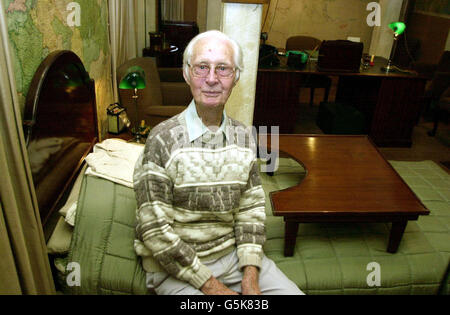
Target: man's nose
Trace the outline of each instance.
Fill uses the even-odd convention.
[[[209,72],[207,77],[206,78],[206,82],[209,84],[213,84],[218,82],[218,77],[216,73],[215,68],[211,68]]]

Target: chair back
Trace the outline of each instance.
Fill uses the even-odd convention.
[[[449,50],[445,50],[442,55],[437,66],[437,71],[442,72],[450,72],[450,52]]]
[[[286,51],[293,50],[312,50],[317,47],[321,45],[321,40],[318,39],[313,37],[307,36],[292,36],[287,39],[286,44]]]
[[[435,71],[432,79],[429,86],[428,91],[429,95],[434,99],[438,100],[450,85],[450,51],[444,51],[440,59]]]

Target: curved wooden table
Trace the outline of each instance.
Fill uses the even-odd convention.
[[[429,212],[387,161],[382,156],[367,136],[297,135],[279,135],[279,151],[286,153],[305,167],[307,173],[303,181],[296,186],[270,193],[272,208],[275,216],[283,216],[285,221],[285,257],[293,255],[299,223],[322,222],[392,222],[392,227],[387,252],[396,253],[408,220],[417,220],[419,215],[427,215]],[[270,137],[268,137],[268,146],[270,146]]]

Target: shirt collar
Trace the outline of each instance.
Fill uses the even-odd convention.
[[[192,100],[185,112],[185,117],[189,139],[190,143],[195,140],[204,134],[209,130],[203,123],[198,115],[195,104],[195,100]],[[225,132],[227,123],[227,117],[224,109],[222,118],[222,122],[219,128],[225,135],[225,137],[228,137],[227,132]]]

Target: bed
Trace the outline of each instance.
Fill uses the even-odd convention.
[[[283,225],[282,218],[271,216],[270,202],[266,203],[267,220],[267,241],[264,247],[266,255],[275,261],[282,270],[308,294],[448,294],[450,245],[448,226],[450,221],[448,196],[449,178],[447,173],[431,161],[418,162],[392,162],[392,164],[431,210],[432,214],[409,223],[397,254],[389,254],[385,250],[390,228],[387,224],[344,224],[304,224],[299,230],[297,246],[293,257],[283,257]],[[145,275],[133,250],[135,201],[133,189],[99,177],[83,176],[74,229],[68,255],[58,261],[62,290],[69,294],[153,294],[145,286]],[[263,184],[268,197],[270,191],[282,189],[297,184],[305,174],[301,166],[289,159],[280,159],[278,171],[272,177],[262,173]],[[78,262],[81,267],[81,286],[67,286],[64,280],[69,272],[63,272],[69,262]],[[379,286],[369,286],[368,278],[372,272],[370,268],[375,261],[381,270]],[[98,198],[99,194],[108,198]]]
[[[307,172],[296,162],[287,158],[279,158],[279,167],[272,177],[261,171],[263,186],[266,193],[267,235],[264,251],[279,267],[291,279],[307,294],[449,294],[450,228],[450,175],[436,163],[430,161],[414,162],[391,161],[392,165],[430,211],[430,215],[420,217],[418,221],[409,222],[397,253],[393,254],[386,253],[386,243],[389,236],[390,225],[384,223],[356,224],[337,223],[333,224],[302,224],[299,229],[297,243],[293,257],[284,257],[283,252],[284,225],[281,217],[272,216],[269,192],[299,184]],[[73,168],[69,167],[67,183],[56,195],[61,196],[51,209],[41,208],[41,218],[53,218],[55,223],[48,238],[47,246],[57,289],[64,294],[155,294],[145,286],[146,275],[133,248],[136,203],[129,174],[135,159],[143,147],[125,142],[119,139],[109,139],[98,143],[95,136],[79,143],[85,143],[87,151],[79,150],[78,159]],[[124,163],[125,175],[116,177],[112,172],[95,166],[98,154],[104,158],[118,158],[115,163]],[[69,142],[73,136],[68,134],[60,135],[47,130],[47,137],[61,138]],[[94,117],[88,127],[96,134],[96,121]],[[95,102],[95,94],[85,104]],[[46,219],[44,225],[45,230],[51,219]],[[63,98],[52,104],[60,106]],[[123,159],[125,152],[133,152]],[[50,155],[56,159],[57,152]],[[259,161],[263,170],[265,163]],[[59,164],[55,159],[53,165]]]

